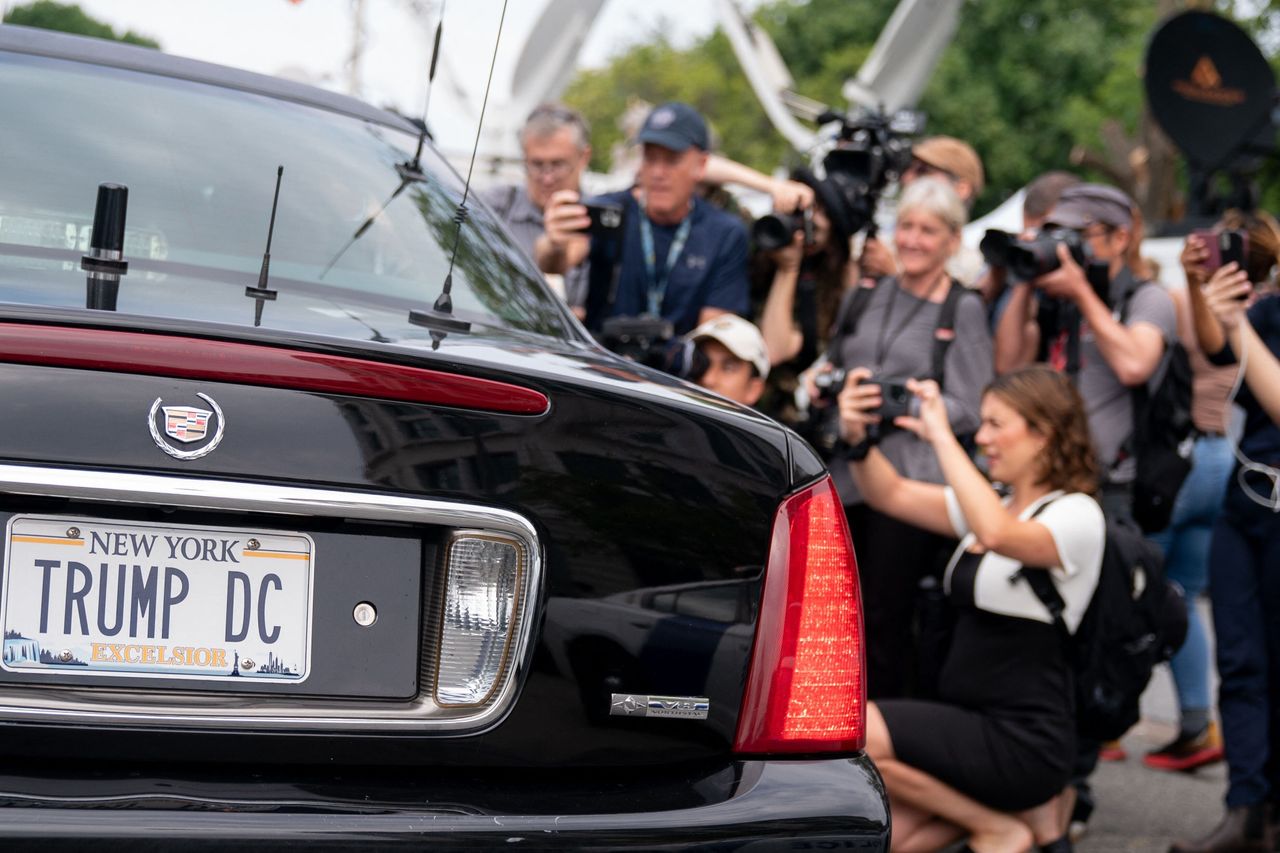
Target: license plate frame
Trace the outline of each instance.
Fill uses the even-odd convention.
[[[315,541],[307,533],[250,527],[171,524],[80,516],[16,514],[6,523],[3,577],[0,587],[0,630],[3,641],[0,669],[27,677],[130,678],[152,686],[197,687],[201,684],[301,685],[311,674],[315,601]]]

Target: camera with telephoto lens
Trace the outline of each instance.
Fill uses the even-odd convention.
[[[980,244],[980,249],[987,263],[994,267],[1006,268],[1018,280],[1029,281],[1058,269],[1061,265],[1057,250],[1059,244],[1066,245],[1075,262],[1083,267],[1087,266],[1089,259],[1083,239],[1077,231],[1063,228],[1048,228],[1039,230],[1031,239],[1023,239],[1011,233],[993,229],[986,232]]]
[[[754,242],[763,251],[775,251],[789,245],[795,233],[804,232],[804,245],[809,248],[815,244],[815,237],[812,210],[807,208],[795,213],[773,213],[761,217],[754,223],[752,231]]]

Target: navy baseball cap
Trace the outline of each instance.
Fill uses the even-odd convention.
[[[653,108],[636,137],[638,143],[652,143],[677,152],[682,152],[692,146],[704,151],[709,149],[708,130],[704,119],[692,106],[680,102],[669,102]]]

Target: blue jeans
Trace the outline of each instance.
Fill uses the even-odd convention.
[[[1206,627],[1195,605],[1208,580],[1208,559],[1213,527],[1221,508],[1234,462],[1229,442],[1225,437],[1203,436],[1196,441],[1193,454],[1193,467],[1178,493],[1168,529],[1150,537],[1164,551],[1167,576],[1181,585],[1185,592],[1188,611],[1188,630],[1185,642],[1170,663],[1180,709],[1209,709],[1212,704],[1209,682],[1210,651]]]

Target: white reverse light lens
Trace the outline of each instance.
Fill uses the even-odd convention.
[[[478,537],[459,537],[449,547],[440,654],[435,700],[442,706],[474,705],[482,703],[490,696],[503,672],[512,635],[523,565],[521,550],[513,543]]]

